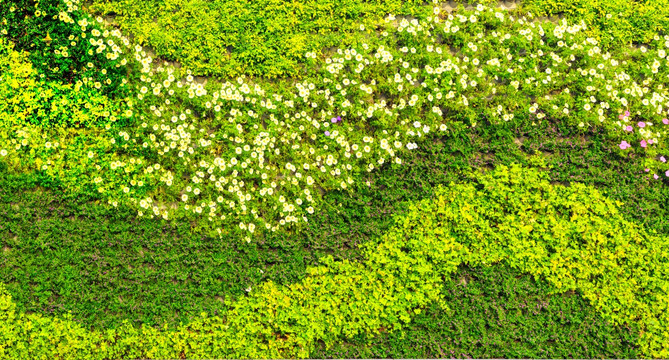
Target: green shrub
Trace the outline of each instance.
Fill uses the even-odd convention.
[[[267,282],[230,306],[223,318],[215,317],[195,321],[171,333],[149,328],[134,329],[129,325],[105,332],[87,331],[67,318],[63,320],[43,318],[39,315],[17,313],[9,295],[0,297],[3,354],[16,358],[60,355],[68,358],[89,355],[97,358],[116,357],[307,357],[314,349],[317,339],[329,346],[344,338],[365,334],[378,334],[381,327],[399,330],[432,301],[445,309],[444,297],[439,286],[443,279],[453,273],[462,262],[475,266],[494,264],[503,261],[537,278],[545,278],[550,285],[550,294],[576,290],[592,303],[605,319],[615,325],[636,322],[641,330],[640,351],[655,358],[669,355],[666,332],[668,295],[664,294],[667,284],[667,238],[657,236],[621,218],[616,203],[605,198],[595,189],[577,183],[568,187],[552,186],[540,171],[501,166],[487,174],[472,174],[478,184],[452,184],[438,191],[435,198],[411,205],[409,214],[396,219],[396,226],[377,241],[363,244],[366,260],[358,264],[325,257],[320,266],[309,268],[308,274],[300,283],[282,286]],[[59,348],[50,345],[59,338]]]
[[[89,163],[93,157],[108,157],[113,143],[106,136],[109,129],[121,127],[132,120],[128,113],[122,113],[123,105],[109,98],[96,89],[81,82],[74,84],[63,84],[56,81],[39,79],[37,71],[28,60],[28,53],[14,50],[14,44],[0,38],[0,145],[0,159],[9,165],[10,171],[16,173],[36,171],[43,171],[50,178],[49,182],[77,191],[87,188],[94,191],[90,185],[81,181],[82,167]]]
[[[88,15],[80,10],[78,1],[62,0],[11,0],[0,3],[0,36],[4,37],[16,44],[17,49],[29,52],[28,57],[37,71],[41,79],[60,82],[66,84],[74,84],[78,82],[88,82],[104,94],[122,98],[127,95],[126,78],[128,69],[124,66],[127,61],[121,52],[121,48],[109,36],[110,32],[105,30]]]

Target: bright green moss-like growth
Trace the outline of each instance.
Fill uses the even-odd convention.
[[[114,123],[117,119],[114,115],[118,110],[117,106],[98,91],[80,82],[76,84],[63,84],[59,82],[42,80],[33,65],[28,58],[28,53],[15,51],[13,43],[0,39],[0,128],[9,129],[15,129],[27,125],[33,125],[44,128],[51,127],[86,127],[97,126],[102,127]]]
[[[411,205],[408,215],[396,219],[396,226],[378,240],[362,245],[367,258],[360,264],[324,258],[320,266],[310,268],[306,277],[299,283],[283,286],[268,282],[230,306],[224,317],[202,318],[172,332],[164,332],[151,328],[134,329],[130,325],[105,332],[88,332],[70,320],[55,320],[17,313],[9,296],[5,294],[0,301],[2,355],[17,358],[60,355],[71,359],[91,355],[95,358],[124,357],[239,357],[248,358],[283,357],[307,357],[319,339],[328,344],[362,333],[375,334],[381,327],[400,329],[431,302],[445,306],[439,284],[463,262],[475,266],[505,262],[512,267],[547,280],[554,294],[574,289],[595,305],[604,318],[615,324],[637,323],[641,331],[640,350],[652,358],[669,356],[667,332],[667,254],[668,240],[623,219],[616,207],[620,205],[604,197],[596,189],[577,184],[566,187],[551,185],[544,173],[515,166],[501,166],[486,174],[474,174],[472,183],[450,185],[437,191],[435,198]]]
[[[212,75],[232,77],[242,74],[273,77],[299,74],[302,54],[309,51],[320,52],[332,46],[346,46],[359,36],[354,34],[362,22],[373,31],[377,21],[390,13],[415,16],[429,13],[432,9],[422,1],[377,0],[373,1],[348,0],[344,1],[305,0],[289,2],[277,0],[249,1],[234,1],[171,0],[159,3],[133,0],[94,0],[91,8],[95,13],[116,15],[121,29],[135,35],[138,42],[150,44],[159,56],[180,62],[193,70],[195,75]],[[518,2],[524,15],[528,10],[540,16],[562,15],[578,23],[582,18],[588,25],[588,35],[597,38],[606,50],[631,42],[642,43],[649,42],[657,32],[666,32],[668,28],[669,8],[667,0],[638,2],[621,0],[609,1],[574,0],[528,0]],[[495,5],[496,1],[484,0],[468,4]]]
[[[27,56],[42,79],[65,84],[73,84],[80,81],[89,82],[105,95],[123,97],[127,92],[125,77],[127,73],[126,62],[121,56],[119,43],[109,42],[109,31],[102,29],[99,23],[94,22],[88,14],[79,10],[79,1],[61,0],[11,0],[0,2],[0,36],[14,43],[18,49],[30,52]]]
[[[56,81],[42,79],[29,59],[29,54],[15,50],[14,44],[0,37],[0,160],[7,164],[11,171],[19,173],[32,170],[45,171],[50,175],[52,183],[69,184],[79,189],[88,185],[81,183],[81,169],[95,157],[104,157],[111,144],[106,134],[107,130],[127,124],[129,116],[121,116],[121,106],[98,90],[81,82],[74,84],[66,84]],[[25,151],[26,157],[14,157],[15,152]]]

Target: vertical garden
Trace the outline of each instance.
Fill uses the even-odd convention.
[[[669,128],[668,2],[528,1],[467,3],[448,1],[200,0],[8,0],[0,3],[0,356],[8,358],[453,358],[665,358],[669,356],[669,152],[665,141]]]

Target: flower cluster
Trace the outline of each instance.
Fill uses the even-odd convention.
[[[660,115],[669,105],[669,96],[662,82],[668,69],[648,51],[639,50],[651,74],[640,85],[634,80],[645,75],[622,58],[600,50],[595,39],[584,37],[585,25],[537,23],[480,6],[472,13],[430,17],[426,21],[402,19],[394,29],[391,15],[386,21],[385,36],[339,51],[291,87],[275,86],[270,92],[242,77],[223,83],[196,81],[189,71],[155,65],[139,45],[131,49],[127,39],[118,39],[140,69],[141,77],[134,82],[135,99],[127,101],[129,114],[139,119],[138,126],[112,133],[109,141],[117,152],[90,158],[89,172],[82,173],[79,180],[89,183],[114,206],[122,202],[136,207],[140,216],[207,219],[211,232],[226,235],[241,231],[248,240],[261,229],[270,231],[308,221],[308,215],[316,212],[322,192],[333,189],[349,190],[360,175],[388,165],[402,165],[401,153],[416,149],[423,140],[449,132],[460,132],[484,120],[494,124],[516,121],[564,121],[579,127],[604,125],[616,134],[630,134],[627,116],[614,123],[612,107],[622,106],[636,112],[640,146],[650,154],[658,151],[667,129],[658,129],[647,118]],[[669,37],[662,43],[657,36],[652,54],[665,55],[661,47],[669,47]],[[630,146],[622,142],[621,152]]]

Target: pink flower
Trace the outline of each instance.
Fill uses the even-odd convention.
[[[646,140],[641,140],[640,145],[642,146],[640,147],[646,148],[647,146]]]
[[[627,126],[625,129],[626,131],[631,132],[633,131],[633,127],[631,126]]]
[[[625,111],[625,116],[629,117],[630,116],[630,112],[629,111]]]
[[[622,120],[623,120],[625,116],[621,114],[620,116],[619,114],[619,119]]]
[[[643,171],[648,172],[651,170],[648,168],[647,168]]]
[[[666,158],[663,156],[661,156],[660,159],[660,161],[664,162],[662,163],[666,162]]]
[[[656,174],[653,175],[654,179],[658,179],[660,177]]]
[[[328,131],[326,131],[324,132],[325,136],[329,136],[328,137],[330,136],[330,132]]]
[[[638,122],[638,123],[637,125],[641,128],[645,127],[645,123],[643,122]]]
[[[669,177],[669,171],[668,169],[665,173],[666,176]]]
[[[623,140],[619,146],[621,150],[625,150],[626,148],[631,147],[631,145],[625,141]]]
[[[666,118],[662,120],[663,124],[667,125],[668,123],[669,125],[669,119]]]
[[[651,139],[649,139],[648,142],[648,144],[652,144],[655,142]]]

